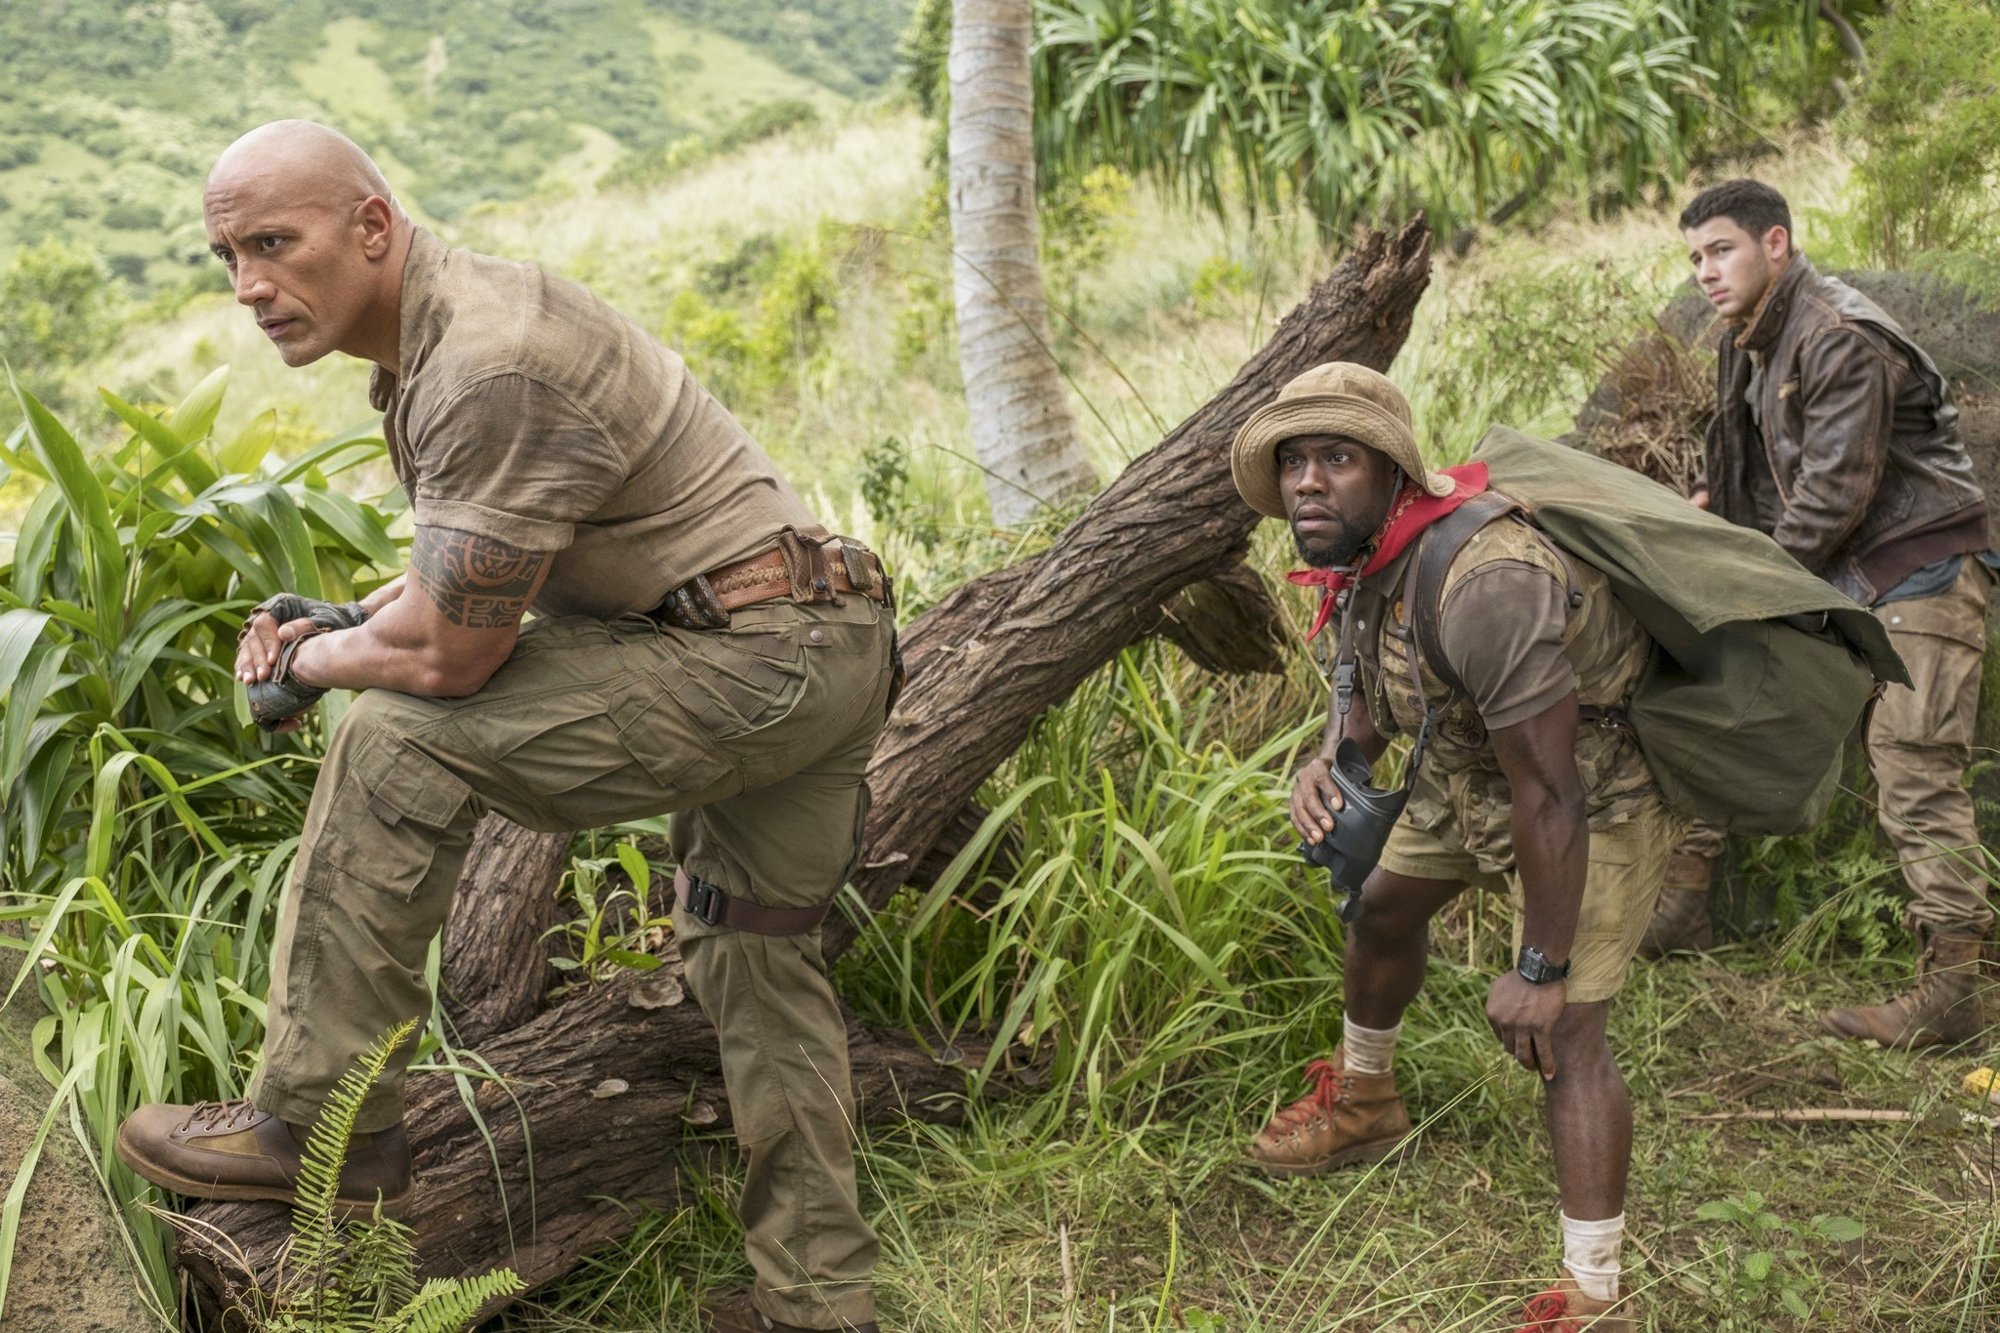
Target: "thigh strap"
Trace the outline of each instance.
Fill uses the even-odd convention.
[[[693,877],[682,867],[675,874],[675,895],[677,903],[697,920],[712,926],[718,925],[765,935],[786,936],[805,934],[817,929],[831,910],[832,901],[801,908],[777,908],[754,903],[730,895],[721,887]]]

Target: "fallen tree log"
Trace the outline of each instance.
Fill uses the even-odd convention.
[[[730,1125],[712,1029],[685,991],[671,942],[657,971],[620,977],[542,1008],[547,954],[543,939],[567,840],[496,823],[483,827],[446,934],[447,1001],[466,1049],[445,1063],[490,1068],[492,1076],[414,1074],[408,1117],[420,1178],[412,1215],[425,1273],[464,1273],[511,1265],[534,1287],[567,1271],[585,1252],[630,1233],[642,1205],[670,1206],[683,1195],[686,1162]],[[1269,597],[1245,587],[1241,562],[1255,518],[1230,483],[1228,446],[1241,422],[1285,380],[1319,362],[1344,358],[1386,369],[1405,339],[1429,273],[1429,232],[1422,222],[1365,240],[1289,315],[1235,379],[1101,494],[1042,555],[968,583],[909,626],[904,639],[913,675],[869,769],[874,797],[856,887],[872,909],[929,861],[946,835],[969,836],[964,816],[980,784],[1021,742],[1033,721],[1128,644],[1189,621],[1174,612],[1186,590],[1213,580],[1234,610],[1207,624],[1254,626]],[[179,1250],[209,1310],[223,1309],[271,1279],[289,1218],[273,1205],[202,1204]],[[907,1037],[852,1029],[854,1082],[864,1121],[954,1115],[964,1081],[956,1063],[982,1058],[973,1048],[942,1064]],[[1226,631],[1197,649],[1220,661],[1254,659]],[[837,917],[823,931],[829,960],[853,942],[854,924]]]
[[[946,822],[1025,737],[1032,722],[1122,649],[1153,630],[1166,609],[1185,589],[1239,565],[1258,517],[1239,498],[1230,477],[1229,446],[1238,428],[1284,381],[1320,362],[1342,358],[1386,370],[1408,334],[1416,304],[1428,283],[1430,233],[1419,220],[1392,237],[1378,233],[1365,240],[1280,323],[1269,340],[1221,391],[1121,475],[1039,556],[967,584],[913,624],[907,637],[913,675],[870,765],[871,806],[856,891],[874,909],[898,889],[908,865],[931,847]],[[826,929],[829,952],[837,954],[852,938],[853,924],[835,920]]]

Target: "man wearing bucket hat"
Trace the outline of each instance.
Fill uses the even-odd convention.
[[[1299,375],[1247,421],[1232,446],[1234,484],[1253,510],[1288,522],[1307,568],[1291,579],[1323,590],[1314,639],[1338,612],[1332,712],[1323,749],[1295,777],[1291,821],[1310,845],[1333,839],[1345,806],[1333,762],[1344,738],[1371,764],[1396,734],[1417,737],[1406,801],[1362,890],[1347,936],[1343,1042],[1306,1070],[1309,1095],[1277,1112],[1250,1143],[1250,1156],[1271,1175],[1305,1175],[1403,1154],[1412,1146],[1411,1123],[1390,1068],[1403,1013],[1424,982],[1428,920],[1468,886],[1511,893],[1519,963],[1492,983],[1486,1017],[1503,1048],[1543,1078],[1545,1117],[1553,1140],[1565,1273],[1526,1303],[1521,1329],[1636,1328],[1631,1302],[1619,1296],[1624,1190],[1632,1136],[1630,1099],[1605,1037],[1608,1006],[1626,975],[1683,822],[1666,808],[1628,731],[1579,723],[1623,701],[1639,677],[1651,642],[1598,574],[1515,514],[1472,528],[1465,520],[1495,507],[1483,462],[1435,471],[1424,466],[1404,396],[1388,378],[1359,365],[1333,362]],[[1427,531],[1447,542],[1469,529],[1460,546],[1433,546],[1444,563],[1434,643],[1426,644],[1413,607]]]

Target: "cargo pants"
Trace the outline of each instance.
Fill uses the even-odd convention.
[[[1878,819],[1898,855],[1910,894],[1909,920],[1941,934],[1986,937],[1993,926],[1973,801],[1962,781],[1971,756],[1986,643],[1985,614],[1991,576],[1977,558],[1967,555],[1955,584],[1937,595],[1883,604],[1873,609],[1910,672],[1913,687],[1890,686],[1875,706],[1867,737],[1869,759],[1878,790]],[[1712,859],[1724,852],[1726,836],[1712,825],[1696,823],[1679,850]]]
[[[399,1021],[431,1012],[424,971],[430,942],[444,924],[477,821],[489,810],[546,832],[593,827],[671,812],[672,848],[687,873],[759,905],[800,908],[832,900],[852,869],[868,799],[863,776],[885,713],[893,626],[879,603],[851,594],[838,605],[770,601],[735,612],[728,630],[704,632],[569,616],[529,622],[509,660],[476,695],[436,700],[377,690],[359,694],[334,736],[314,791],[277,932],[263,1059],[249,1092],[256,1105],[294,1123],[310,1123],[355,1057]],[[674,922],[689,985],[718,1030],[725,1084],[748,1169],[740,1206],[759,1307],[774,1320],[806,1327],[838,1327],[874,1319],[871,1276],[879,1244],[858,1208],[852,1145],[853,1104],[845,1028],[815,932],[782,938],[705,925],[676,908]],[[356,1129],[376,1131],[401,1119],[404,1062],[399,1059],[366,1098]]]
[[[1967,555],[1954,585],[1935,596],[1892,602],[1873,609],[1909,670],[1913,687],[1890,686],[1875,707],[1868,734],[1869,759],[1878,786],[1880,826],[1899,855],[1910,894],[1909,919],[1940,934],[1985,937],[1991,930],[1995,914],[1987,898],[1986,859],[1980,844],[1973,801],[1962,780],[1971,758],[1986,642],[1986,605],[1992,576],[1977,558]]]

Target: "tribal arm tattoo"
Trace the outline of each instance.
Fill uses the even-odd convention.
[[[419,526],[412,545],[411,569],[431,601],[451,624],[472,629],[503,629],[517,623],[526,611],[552,556],[551,552],[527,550],[486,536],[444,527]]]

